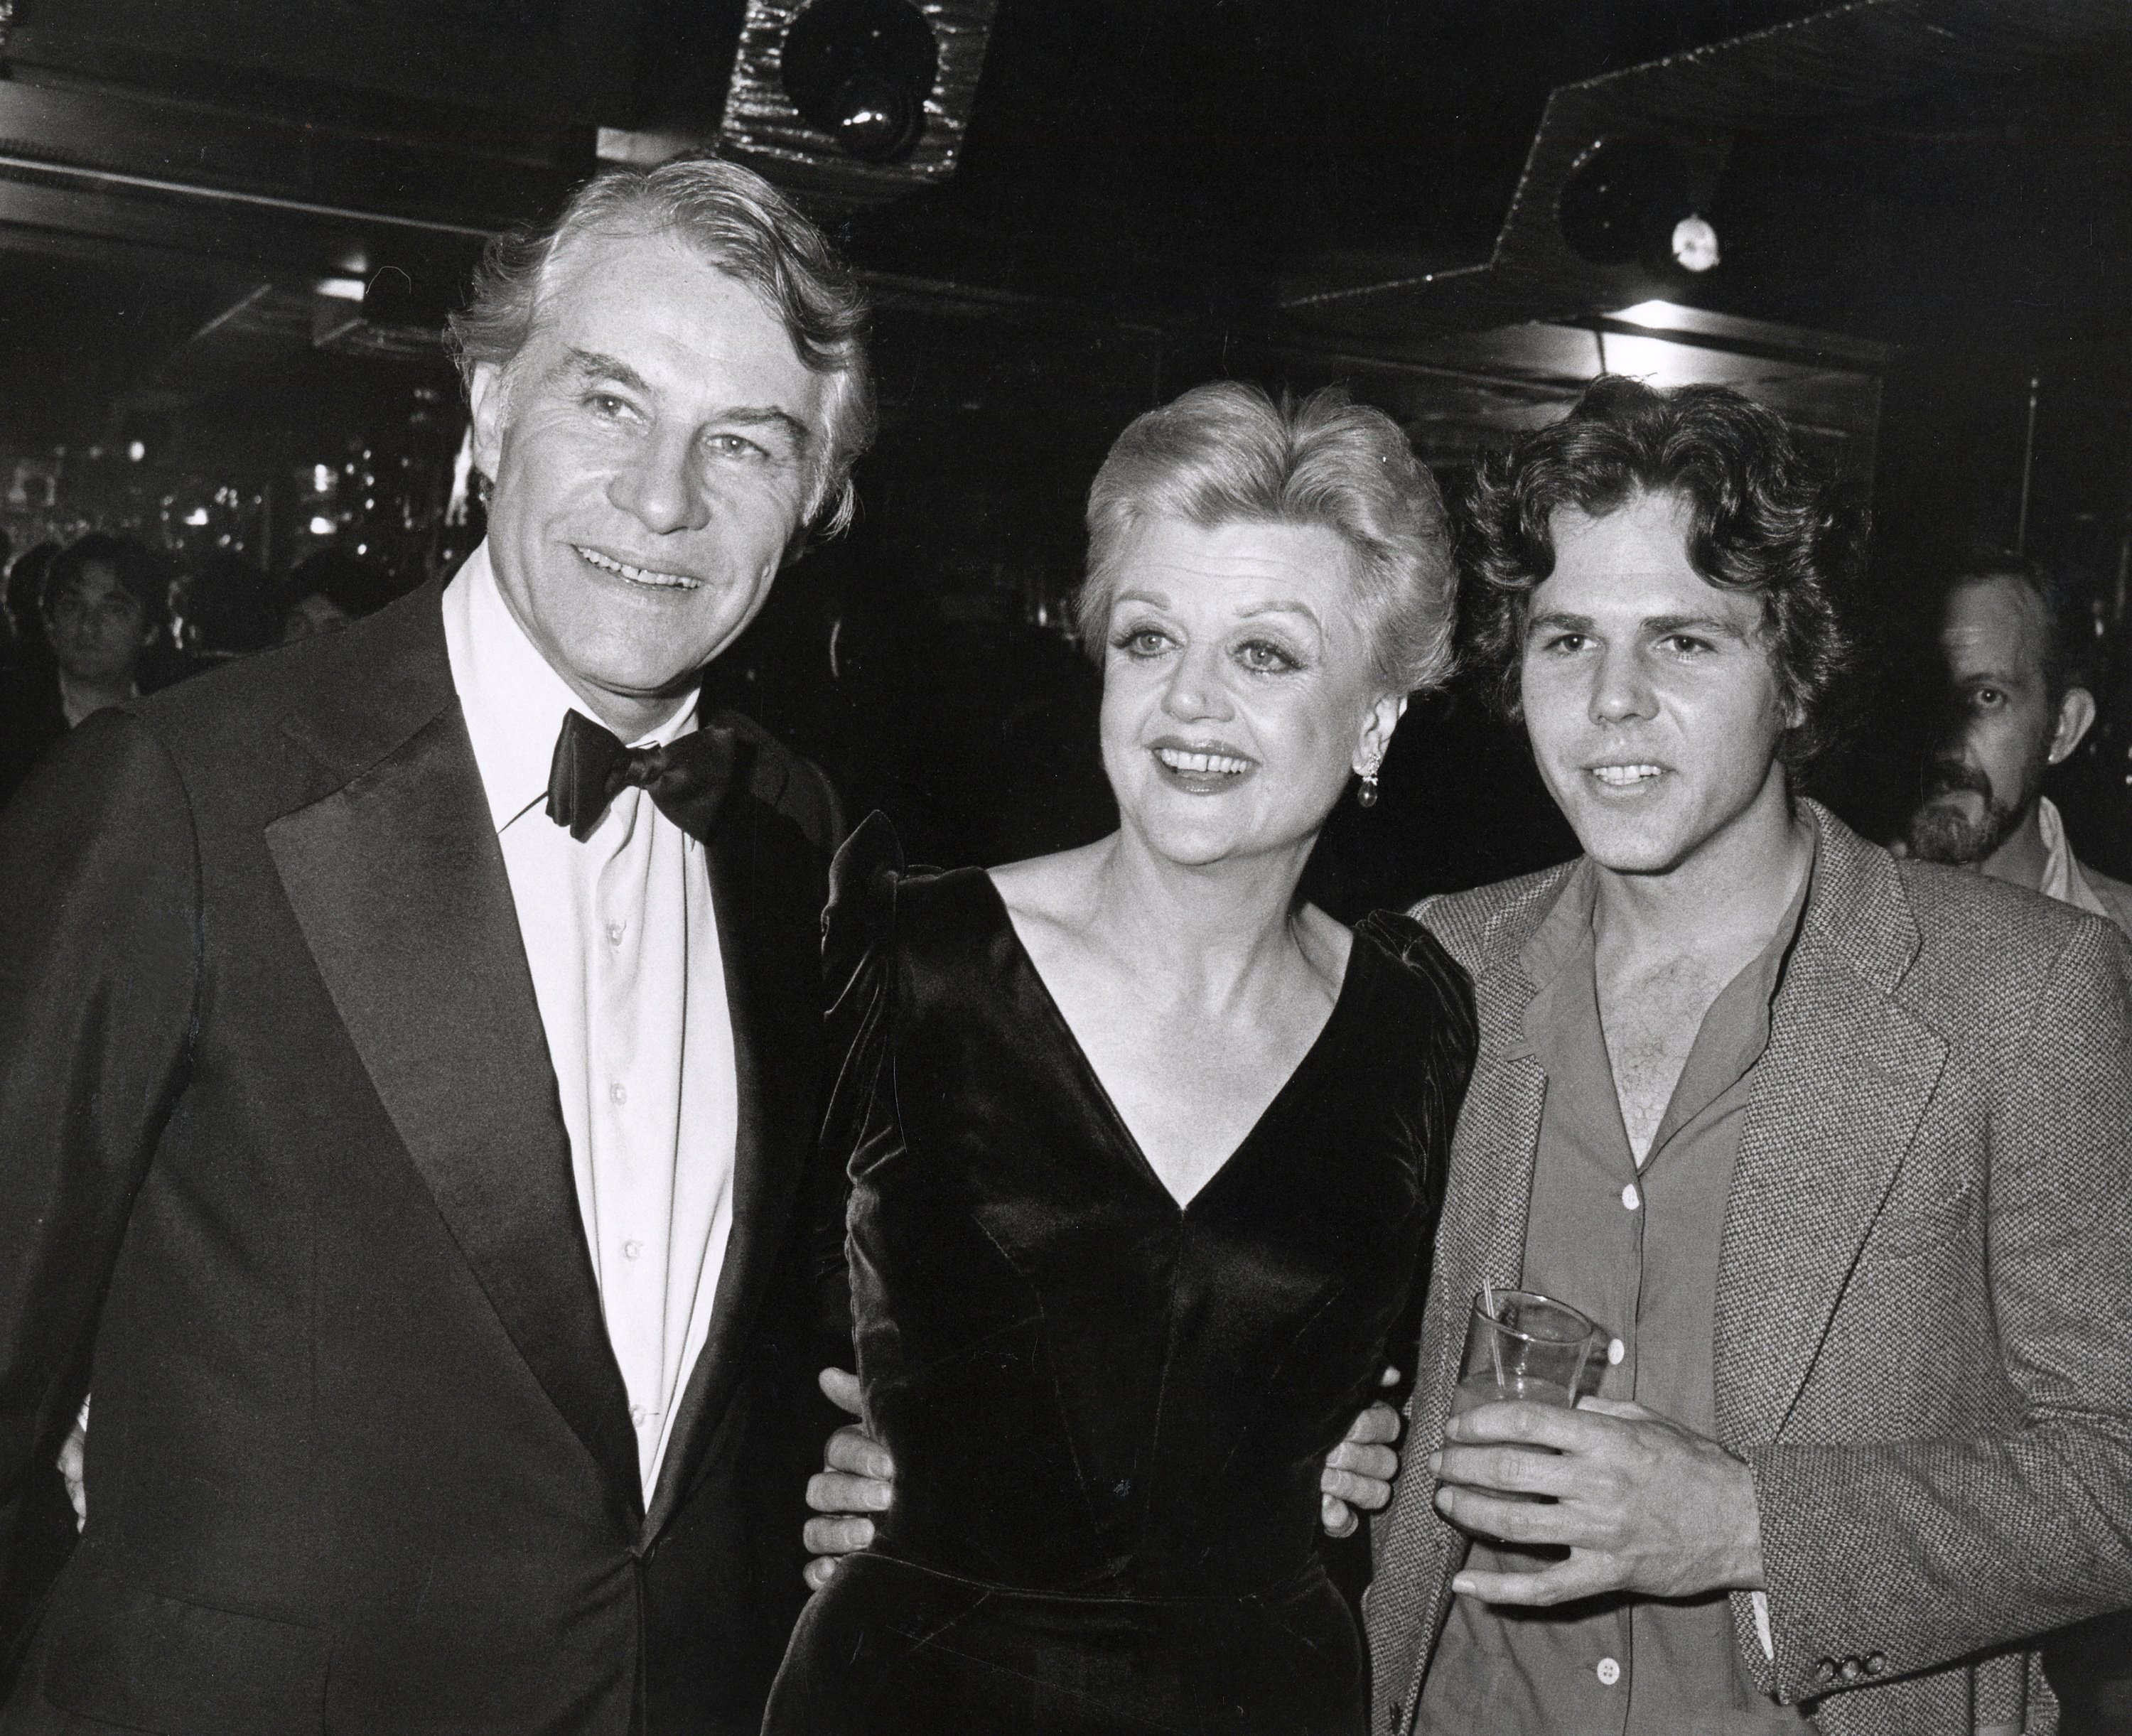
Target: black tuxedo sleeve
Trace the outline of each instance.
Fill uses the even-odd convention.
[[[0,819],[0,1574],[31,1479],[48,1470],[80,1398],[86,1346],[134,1198],[183,1076],[198,990],[199,861],[185,789],[167,752],[137,717],[105,712],[84,723],[25,786]]]

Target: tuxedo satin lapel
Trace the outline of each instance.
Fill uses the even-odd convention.
[[[1901,1007],[1893,993],[1918,944],[1894,864],[1824,813],[1816,882],[1779,998],[1741,1144],[1722,1235],[1715,1353],[1720,1436],[1736,1447],[1775,1441],[1807,1377],[1861,1248],[1883,1206],[1946,1061],[1945,1043]]]
[[[1514,1288],[1520,1278],[1545,1088],[1545,1073],[1526,1047],[1521,1019],[1535,986],[1514,957],[1482,976],[1476,986],[1481,1045],[1456,1130],[1402,1452],[1404,1462],[1378,1562],[1370,1610],[1373,1657],[1380,1670],[1395,1655],[1409,1671],[1419,1669],[1449,1600],[1450,1552],[1457,1542],[1433,1508],[1433,1481],[1422,1461],[1440,1446],[1458,1372],[1470,1304],[1485,1283]]]
[[[633,1519],[641,1507],[636,1448],[625,1389],[609,1345],[574,1192],[566,1131],[506,872],[461,712],[449,703],[408,739],[339,789],[267,827],[267,846],[330,996],[408,1153],[505,1330],[543,1388],[606,1475],[614,1497]]]
[[[655,1536],[693,1485],[747,1360],[763,1292],[790,1232],[794,1196],[815,1134],[822,1027],[819,941],[823,868],[797,827],[746,788],[744,769],[708,842],[707,853],[734,1041],[738,1107],[732,1225],[706,1340],[689,1376],[644,1530]]]

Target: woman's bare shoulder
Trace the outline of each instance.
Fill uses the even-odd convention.
[[[992,868],[987,871],[1002,901],[1016,920],[1026,925],[1075,927],[1085,925],[1096,900],[1095,882],[1110,847],[1109,839],[1092,844]]]

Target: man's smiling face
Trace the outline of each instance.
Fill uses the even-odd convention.
[[[652,724],[757,613],[799,530],[814,467],[821,461],[827,379],[804,366],[778,318],[751,290],[685,245],[651,235],[593,236],[573,242],[548,269],[532,334],[507,367],[478,367],[472,391],[475,463],[494,481],[488,518],[490,555],[503,597],[543,655],[595,713],[627,735]]]
[[[1599,518],[1566,507],[1553,516],[1553,571],[1533,592],[1521,674],[1522,703],[1539,769],[1588,855],[1617,873],[1666,874],[1697,856],[1764,803],[1783,803],[1786,787],[1777,749],[1789,718],[1766,641],[1760,597],[1711,584],[1689,563],[1685,505],[1671,495],[1641,494]]]

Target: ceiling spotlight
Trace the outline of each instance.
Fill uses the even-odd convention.
[[[814,0],[795,16],[785,36],[780,55],[780,80],[794,109],[812,126],[832,136],[848,155],[869,163],[899,162],[910,156],[924,131],[927,106],[939,68],[939,49],[930,25],[910,0]]]
[[[1698,200],[1691,186],[1689,166],[1674,141],[1658,135],[1640,134],[1598,139],[1581,155],[1563,183],[1556,210],[1562,235],[1573,252],[1592,265],[1611,266],[1640,262],[1704,271],[1717,264],[1716,231],[1694,213]],[[1702,262],[1691,265],[1690,252]]]
[[[1707,221],[1697,215],[1690,215],[1674,225],[1670,238],[1670,256],[1683,269],[1696,275],[1708,271],[1720,263],[1721,255],[1717,232]]]

